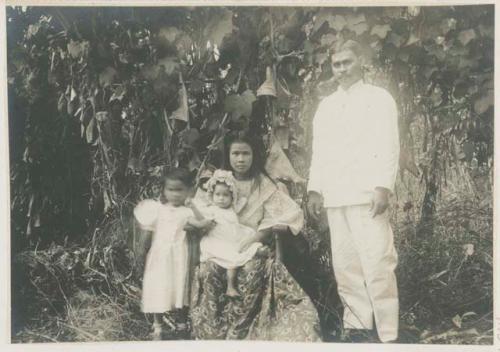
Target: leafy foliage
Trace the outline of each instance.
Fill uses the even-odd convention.
[[[401,179],[418,176],[424,188],[423,199],[409,199],[406,204],[415,204],[421,215],[413,219],[421,224],[418,230],[432,242],[439,192],[447,187],[450,171],[460,168],[475,174],[489,175],[493,160],[493,5],[479,6],[417,7],[299,8],[229,7],[107,8],[7,7],[10,160],[11,164],[11,210],[13,254],[29,247],[49,248],[51,243],[82,246],[92,253],[108,247],[125,251],[126,242],[133,242],[130,220],[132,207],[141,198],[158,196],[158,180],[168,168],[179,165],[187,167],[195,174],[208,164],[221,165],[223,138],[228,134],[248,129],[261,137],[268,151],[277,143],[294,166],[290,192],[300,203],[306,191],[301,179],[306,178],[310,156],[311,124],[318,100],[335,90],[329,60],[332,45],[339,40],[353,38],[366,45],[365,80],[389,89],[399,104],[402,151]],[[327,303],[330,269],[328,254],[319,251],[328,247],[321,232],[309,228],[305,233],[313,257],[319,257],[315,278],[320,282],[318,303]],[[264,82],[267,68],[271,68],[277,96],[256,96],[257,88]],[[325,318],[333,302],[321,308]],[[110,293],[109,288],[97,285],[104,292]]]

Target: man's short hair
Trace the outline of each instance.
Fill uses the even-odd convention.
[[[341,40],[337,41],[334,45],[332,49],[331,55],[334,55],[342,51],[349,50],[353,52],[356,56],[360,56],[360,57],[364,56],[364,52],[361,44],[354,40],[350,39],[345,41]]]

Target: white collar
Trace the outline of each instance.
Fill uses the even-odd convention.
[[[340,85],[338,87],[338,92],[344,95],[348,94],[352,94],[355,91],[360,87],[364,85],[364,83],[363,79],[359,79],[359,80],[352,84],[349,88],[345,89]]]

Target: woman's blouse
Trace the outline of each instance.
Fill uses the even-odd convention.
[[[265,230],[271,228],[276,225],[285,225],[289,227],[293,234],[298,234],[301,230],[304,224],[304,217],[301,209],[296,202],[285,193],[279,189],[277,185],[266,176],[261,174],[249,180],[236,180],[236,186],[238,190],[238,201],[235,207],[240,223],[253,228],[257,231]]]

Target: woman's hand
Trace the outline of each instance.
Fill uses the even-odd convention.
[[[250,247],[253,243],[259,242],[263,243],[269,235],[271,235],[272,231],[270,228],[268,229],[263,230],[256,232],[253,236],[249,236],[244,238],[240,241],[240,249],[239,251],[240,253],[244,251]]]
[[[248,249],[252,244],[258,242],[256,235],[252,235],[254,236],[250,236],[243,238],[240,242],[240,247],[239,252],[241,253]]]

